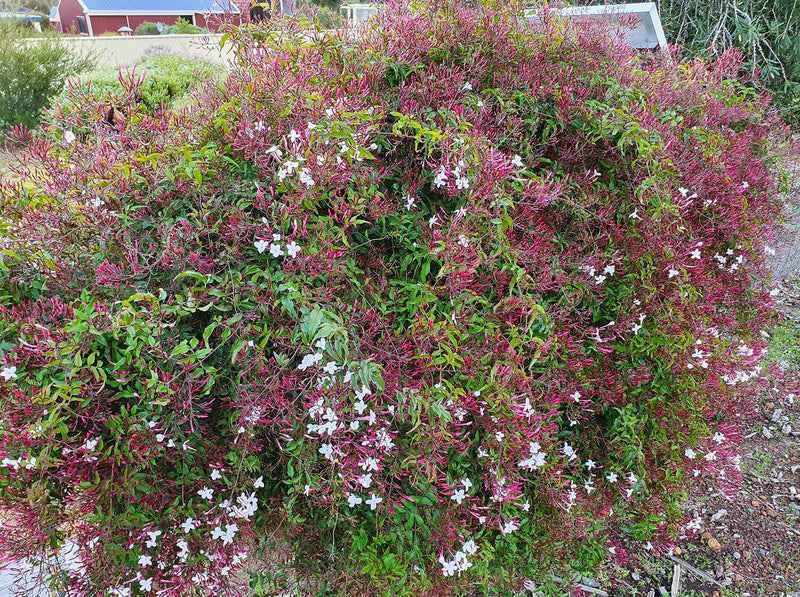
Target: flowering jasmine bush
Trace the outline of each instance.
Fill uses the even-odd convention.
[[[676,528],[681,490],[697,475],[735,481],[739,416],[747,412],[763,349],[757,332],[771,313],[762,260],[780,213],[774,135],[782,132],[763,99],[736,80],[737,58],[677,65],[659,56],[637,55],[599,32],[549,17],[529,26],[506,5],[469,7],[449,2],[390,7],[357,36],[313,32],[287,21],[281,34],[250,27],[231,34],[239,61],[223,86],[206,88],[194,109],[150,116],[132,107],[130,118],[110,126],[97,102],[83,101],[43,138],[31,140],[12,177],[2,183],[3,219],[0,229],[0,502],[6,526],[0,540],[6,558],[44,560],[68,539],[78,546],[71,566],[50,580],[69,595],[241,595],[249,568],[260,591],[290,581],[298,591],[338,590],[345,594],[459,594],[476,584],[511,590],[625,558],[625,540],[650,540],[664,546]]]

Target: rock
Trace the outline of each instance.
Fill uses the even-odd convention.
[[[737,573],[735,573],[734,576],[734,581],[738,583],[738,582],[742,582],[744,579],[744,578],[741,574]]]
[[[715,591],[712,593],[712,597],[721,597],[721,595],[719,591]]]
[[[728,514],[728,511],[725,509],[719,509],[715,514],[711,516],[711,521],[715,521],[720,519]]]
[[[751,503],[753,507],[757,508],[761,506],[761,504],[759,501],[755,500],[754,499]]]
[[[708,547],[713,550],[717,551],[721,550],[721,545],[719,541],[713,537],[711,537],[708,541]]]
[[[708,540],[712,538],[712,536],[710,532],[708,531],[704,531],[701,536],[703,539]]]
[[[733,553],[733,558],[737,560],[741,558],[741,554],[738,551]]]
[[[778,422],[780,419],[783,413],[783,409],[778,408],[774,411],[772,416],[771,419],[772,422]]]
[[[743,546],[745,545],[745,541],[744,539],[740,537],[741,538],[737,538],[736,542],[738,546]]]
[[[767,439],[772,439],[773,435],[770,430],[766,427],[763,427],[762,431],[762,435]]]
[[[767,402],[765,405],[766,408],[769,409],[773,409],[775,406],[774,402]]]
[[[682,549],[679,547],[677,546],[673,548],[673,555],[678,556],[680,556],[682,553]]]
[[[786,435],[790,435],[792,432],[792,428],[790,424],[785,424],[782,428],[782,432]]]

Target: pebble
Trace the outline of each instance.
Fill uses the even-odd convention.
[[[677,546],[673,548],[673,555],[678,556],[680,556],[682,553],[682,549],[679,547]]]
[[[792,433],[792,429],[791,425],[787,424],[783,426],[782,431],[785,435],[789,435]]]
[[[767,439],[771,439],[773,436],[770,430],[766,427],[765,426],[762,430],[762,435]]]
[[[772,423],[773,422],[778,422],[780,419],[782,415],[783,411],[784,410],[779,408],[774,411],[774,412],[771,418]]]
[[[725,509],[719,509],[715,514],[711,516],[711,521],[715,521],[720,519],[728,514],[728,511]]]
[[[708,539],[708,547],[713,550],[717,551],[721,550],[721,546],[720,542],[716,539],[712,537],[712,538]]]
[[[733,555],[734,558],[738,560],[739,559],[741,558],[741,554],[738,552],[734,552]]]

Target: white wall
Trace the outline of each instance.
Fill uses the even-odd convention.
[[[219,44],[222,34],[202,34],[198,35],[178,35],[99,37],[76,37],[62,36],[61,40],[63,44],[78,51],[90,50],[96,52],[98,66],[107,65],[119,66],[134,63],[145,53],[152,48],[161,47],[167,47],[174,52],[184,53],[215,62],[225,64],[231,59],[227,52],[223,53],[220,49]],[[30,39],[30,43],[37,43],[36,39]]]

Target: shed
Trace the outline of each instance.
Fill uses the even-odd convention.
[[[181,18],[196,26],[207,28],[212,31],[217,31],[223,22],[241,23],[242,13],[232,0],[59,0],[58,13],[62,31],[91,36],[98,36],[110,32],[116,34],[120,28],[127,27],[134,29],[144,22],[159,22],[165,25],[173,25]]]

